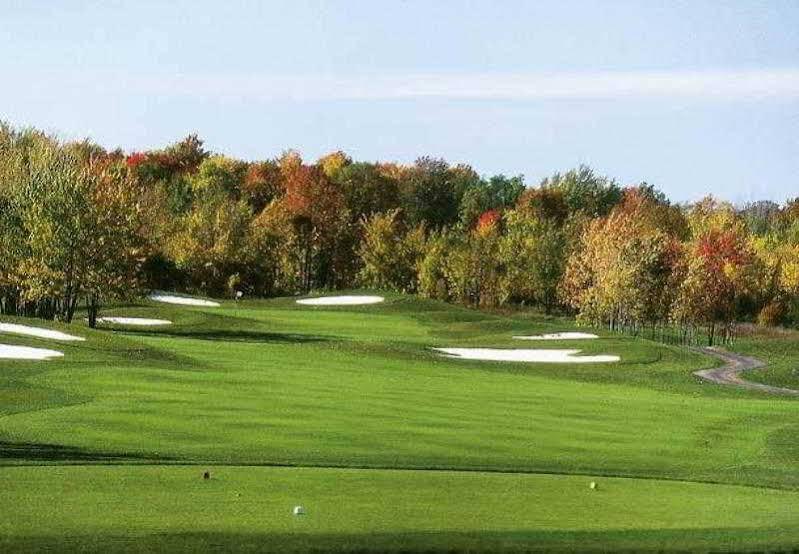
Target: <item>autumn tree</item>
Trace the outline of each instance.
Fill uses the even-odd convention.
[[[754,233],[750,238],[751,245],[765,272],[765,280],[761,291],[764,297],[761,310],[758,315],[758,322],[764,325],[775,325],[799,321],[799,201],[789,201],[774,214],[770,203],[766,208],[769,214],[769,224],[759,228],[760,233]],[[751,217],[743,214],[749,230],[753,233]]]
[[[6,124],[0,122],[0,261],[0,313],[15,314],[18,307],[21,288],[16,272],[26,249],[25,242],[18,239],[23,235],[23,226],[16,208],[16,204],[14,196],[16,192],[12,185],[18,177],[18,162],[16,149],[19,133]]]
[[[224,291],[231,276],[244,272],[250,260],[249,239],[249,230],[251,215],[250,208],[244,200],[233,201],[223,195],[208,195],[195,202],[191,210],[182,218],[179,229],[169,241],[167,253],[181,271],[185,272],[192,288],[207,294],[218,294]]]
[[[382,289],[391,289],[406,292],[416,292],[418,280],[418,267],[425,248],[425,233],[422,227],[407,228],[400,216],[399,210],[393,210],[386,213],[377,213],[368,218],[363,219],[363,239],[359,248],[359,255],[362,261],[362,267],[359,274],[359,280],[364,286]]]
[[[569,207],[565,199],[563,191],[556,188],[545,188],[526,189],[517,199],[516,208],[520,215],[540,221],[545,221],[557,226],[563,226],[569,217]]]
[[[780,241],[776,235],[770,234],[762,237],[751,237],[751,246],[761,265],[765,274],[763,285],[760,291],[763,296],[762,307],[758,315],[758,322],[763,325],[772,326],[791,321],[798,316],[799,300],[799,244]]]
[[[283,195],[285,191],[285,186],[278,161],[270,160],[249,164],[241,184],[241,194],[251,207],[254,213],[260,212],[272,201]]]
[[[454,300],[467,305],[491,307],[503,303],[502,284],[504,277],[504,266],[500,255],[501,239],[501,215],[495,211],[489,211],[479,218],[476,226],[469,234],[463,235],[453,242],[444,266],[444,272],[447,282],[449,294]]]
[[[103,303],[113,299],[134,299],[139,292],[141,284],[141,266],[146,261],[149,248],[147,240],[142,231],[142,212],[135,183],[131,182],[113,158],[95,160],[89,168],[92,178],[86,215],[92,227],[81,247],[83,259],[83,274],[81,284],[81,294],[85,297],[89,327],[96,328],[98,313]]]
[[[90,324],[94,322],[101,299],[125,297],[136,290],[137,265],[141,258],[136,230],[137,207],[122,168],[112,170],[100,160],[91,160],[87,166],[86,159],[76,154],[76,149],[62,146],[48,137],[40,136],[30,140],[15,141],[3,151],[3,175],[6,185],[3,203],[3,228],[13,224],[18,230],[17,245],[11,253],[14,260],[11,276],[5,274],[4,279],[14,279],[16,309],[26,314],[71,321],[80,298],[89,300]]]
[[[750,304],[763,282],[763,269],[748,241],[743,221],[739,218],[732,206],[707,198],[692,207],[689,217],[693,236],[686,245],[687,260],[685,278],[679,288],[673,311],[673,318],[681,324],[706,327],[708,343],[713,345],[720,330],[726,337],[730,325],[741,312],[742,305]]]
[[[352,158],[342,151],[334,151],[320,158],[317,162],[317,164],[324,174],[330,179],[334,179],[336,174],[345,167],[352,163]]]
[[[606,217],[593,220],[583,231],[578,248],[568,262],[561,286],[561,298],[578,312],[578,318],[590,324],[607,324],[613,329],[625,327],[640,328],[645,324],[667,319],[672,302],[670,291],[674,290],[673,278],[678,274],[673,269],[678,261],[677,240],[658,228],[652,217],[652,202],[631,191],[619,205]]]
[[[250,222],[250,234],[252,238],[253,260],[258,268],[259,277],[255,291],[264,294],[294,294],[302,289],[301,280],[305,277],[300,274],[304,253],[297,243],[298,239],[294,229],[293,217],[283,201],[272,201]]]
[[[352,224],[341,191],[324,173],[318,166],[310,166],[290,160],[283,169],[286,186],[286,195],[280,200],[285,206],[284,212],[290,219],[294,243],[297,249],[298,271],[301,290],[309,290],[313,287],[332,287],[344,281],[355,272],[351,247],[353,233]]]
[[[481,179],[472,179],[468,182],[460,201],[459,211],[461,224],[468,228],[473,227],[480,215],[490,210],[503,210],[516,204],[519,197],[525,189],[523,177],[519,176],[508,178],[503,175],[496,175],[487,180]]]
[[[0,122],[0,312],[72,319],[79,301],[86,301],[91,326],[101,305],[114,298],[127,298],[149,287],[197,290],[214,295],[241,289],[255,295],[291,294],[317,287],[342,288],[356,284],[407,291],[475,306],[491,306],[512,302],[575,310],[582,321],[632,329],[667,320],[687,329],[707,330],[710,342],[727,333],[733,321],[747,319],[770,325],[799,321],[799,201],[752,203],[740,209],[708,198],[687,208],[671,203],[662,192],[645,182],[626,188],[584,166],[543,180],[538,187],[527,189],[521,177],[482,177],[471,167],[424,156],[413,164],[357,162],[338,150],[310,164],[291,149],[273,160],[247,162],[208,152],[195,135],[161,149],[137,152],[108,151],[89,141],[62,143],[36,130],[16,130]]]

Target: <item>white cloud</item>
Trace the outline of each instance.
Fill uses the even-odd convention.
[[[633,71],[565,73],[425,74],[349,76],[231,74],[105,75],[72,73],[30,76],[30,92],[47,94],[58,89],[62,95],[70,91],[79,95],[134,95],[253,101],[292,100],[306,101],[321,100],[473,99],[480,100],[528,100],[646,98],[660,99],[677,98],[700,100],[711,99],[746,100],[776,98],[799,98],[799,68],[772,69],[692,71]]]
[[[502,99],[602,99],[624,97],[711,97],[744,98],[778,96],[799,96],[799,70],[782,70],[772,71],[757,70],[751,71],[675,72],[612,72],[533,75],[517,75],[446,77],[436,77],[416,80],[397,90],[399,96],[424,96]]]
[[[252,76],[230,75],[201,76],[181,75],[159,79],[157,85],[150,79],[132,83],[133,87],[145,92],[154,88],[165,95],[215,96],[270,100],[283,99],[308,100],[378,100],[431,98],[452,99],[495,99],[520,100],[645,98],[730,99],[799,98],[799,69],[775,69],[771,70],[609,72],[529,74],[431,74],[344,77],[294,76]]]

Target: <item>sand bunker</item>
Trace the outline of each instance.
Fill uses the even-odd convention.
[[[475,348],[434,348],[438,351],[444,353],[448,357],[461,359],[518,362],[565,363],[592,363],[615,362],[620,361],[620,356],[609,355],[577,356],[581,350],[517,349]]]
[[[555,340],[571,340],[594,339],[600,338],[597,335],[589,333],[575,332],[561,332],[559,333],[555,333],[539,335],[525,336],[513,336],[513,339],[522,340],[542,341]]]
[[[0,344],[0,359],[33,360],[44,360],[57,357],[62,357],[64,353],[53,350],[13,345]]]
[[[84,341],[84,338],[53,330],[23,325],[7,323],[0,323],[0,333],[8,333],[35,337],[48,339],[68,341]]]
[[[324,306],[347,305],[357,305],[376,304],[384,301],[384,298],[380,296],[331,296],[311,298],[301,299],[296,301],[298,304]]]
[[[173,323],[169,320],[128,317],[102,317],[97,319],[98,322],[125,325],[148,326],[169,325]]]
[[[152,300],[165,303],[183,305],[213,307],[219,307],[220,303],[213,301],[204,299],[162,294],[152,294],[148,297]]]

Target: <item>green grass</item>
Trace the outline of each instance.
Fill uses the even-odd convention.
[[[6,499],[16,507],[12,520],[0,520],[0,537],[14,537],[5,544],[12,549],[39,549],[47,545],[63,545],[65,536],[74,547],[144,551],[165,547],[190,552],[217,546],[220,551],[230,547],[281,552],[331,548],[384,550],[416,548],[448,551],[507,546],[512,549],[533,547],[586,549],[585,536],[599,548],[629,548],[644,545],[669,551],[676,536],[680,546],[730,548],[738,544],[790,545],[799,539],[798,510],[799,493],[735,486],[578,476],[489,474],[483,473],[334,469],[211,467],[212,479],[204,482],[197,466],[80,467],[14,468],[0,473],[0,487],[8,491]],[[294,505],[305,505],[308,514],[300,518],[290,515]],[[588,489],[591,478],[599,482],[598,490]]]
[[[799,389],[799,332],[793,331],[777,333],[764,333],[746,338],[738,342],[735,349],[769,362],[766,368],[746,372],[746,379],[780,387]]]
[[[359,550],[475,550],[696,549],[743,550],[799,546],[799,403],[705,383],[690,373],[716,362],[686,350],[619,336],[533,345],[512,340],[512,335],[574,329],[571,322],[554,318],[489,314],[391,294],[384,305],[338,308],[297,306],[292,299],[224,303],[220,309],[175,307],[151,303],[107,309],[104,314],[170,318],[174,326],[134,330],[117,327],[91,331],[79,324],[55,327],[86,336],[86,343],[64,343],[2,334],[2,342],[61,349],[66,357],[46,362],[0,362],[0,466],[0,503],[17,507],[0,525],[0,550],[41,550],[60,541],[67,549],[126,550]],[[622,356],[619,364],[514,364],[446,359],[429,350],[433,346],[567,347]],[[788,364],[794,348],[777,339],[743,344],[780,368]],[[291,503],[308,505],[307,518],[290,517]],[[205,483],[197,477],[204,466],[213,465],[215,478]],[[601,489],[593,494],[586,486],[591,479],[600,479]]]

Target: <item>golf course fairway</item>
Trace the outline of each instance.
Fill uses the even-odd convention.
[[[148,300],[133,306],[108,307],[102,316],[167,320],[171,325],[136,328],[109,322],[92,331],[84,323],[36,325],[85,337],[86,341],[57,343],[64,357],[48,360],[0,360],[0,552],[54,551],[141,552],[165,551],[338,552],[704,551],[790,550],[799,547],[799,409],[798,400],[703,382],[691,373],[721,363],[694,351],[596,331],[600,338],[541,342],[540,348],[580,350],[582,355],[618,355],[617,363],[529,363],[452,359],[438,355],[434,348],[530,348],[512,337],[580,331],[568,320],[521,313],[506,315],[485,313],[402,295],[382,293],[386,301],[369,305],[298,305],[293,298],[225,303],[215,306],[169,305]],[[737,348],[768,363],[753,379],[790,384],[790,361],[799,359],[794,335],[778,340],[746,339]],[[3,334],[3,344],[52,349],[48,338]],[[24,324],[30,320],[8,317],[3,323]]]

